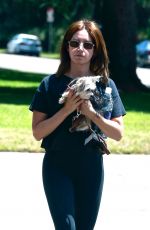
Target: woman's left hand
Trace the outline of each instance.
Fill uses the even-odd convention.
[[[79,111],[84,115],[90,118],[93,114],[94,112],[95,114],[95,111],[90,101],[91,100],[84,100],[83,102],[79,107]]]

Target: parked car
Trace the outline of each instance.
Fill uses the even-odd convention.
[[[42,49],[41,42],[39,38],[36,35],[26,34],[21,33],[14,36],[8,41],[7,46],[7,53],[18,54],[25,54],[29,55],[40,56]]]
[[[136,49],[137,61],[137,65],[142,67],[146,66],[150,66],[150,40],[145,40],[141,42],[140,42],[136,45]]]

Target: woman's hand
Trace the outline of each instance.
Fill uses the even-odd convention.
[[[123,123],[123,119],[122,116],[114,118],[110,120],[106,119],[95,111],[90,101],[88,100],[84,100],[84,102],[80,105],[79,109],[83,115],[87,116],[88,118],[92,120],[92,122],[96,124],[105,135],[113,139],[118,141],[122,138],[123,134],[124,127]]]
[[[91,120],[91,116],[94,116],[92,115],[96,113],[93,107],[91,102],[89,101],[91,100],[84,100],[80,106],[79,107],[79,112],[80,110],[82,114],[90,118]]]
[[[77,109],[83,102],[83,100],[79,97],[81,96],[76,96],[76,95],[72,89],[71,90],[70,88],[69,93],[63,108],[66,112],[67,113],[69,114],[76,110],[77,110]]]

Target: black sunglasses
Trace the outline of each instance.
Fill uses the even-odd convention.
[[[74,48],[77,48],[81,45],[79,44],[83,44],[83,47],[86,49],[91,49],[95,46],[94,45],[92,42],[88,41],[82,42],[75,40],[71,40],[68,42],[70,46]]]

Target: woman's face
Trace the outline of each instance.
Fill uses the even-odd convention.
[[[80,42],[77,44],[80,46],[76,47],[72,47],[72,45],[73,44],[69,43],[69,55],[72,63],[77,64],[90,64],[91,59],[93,55],[94,50],[94,46],[92,42],[92,40],[87,30],[83,29],[78,31],[77,31],[72,37],[70,41],[76,41]],[[89,47],[87,43],[85,46],[85,42],[90,42]]]

